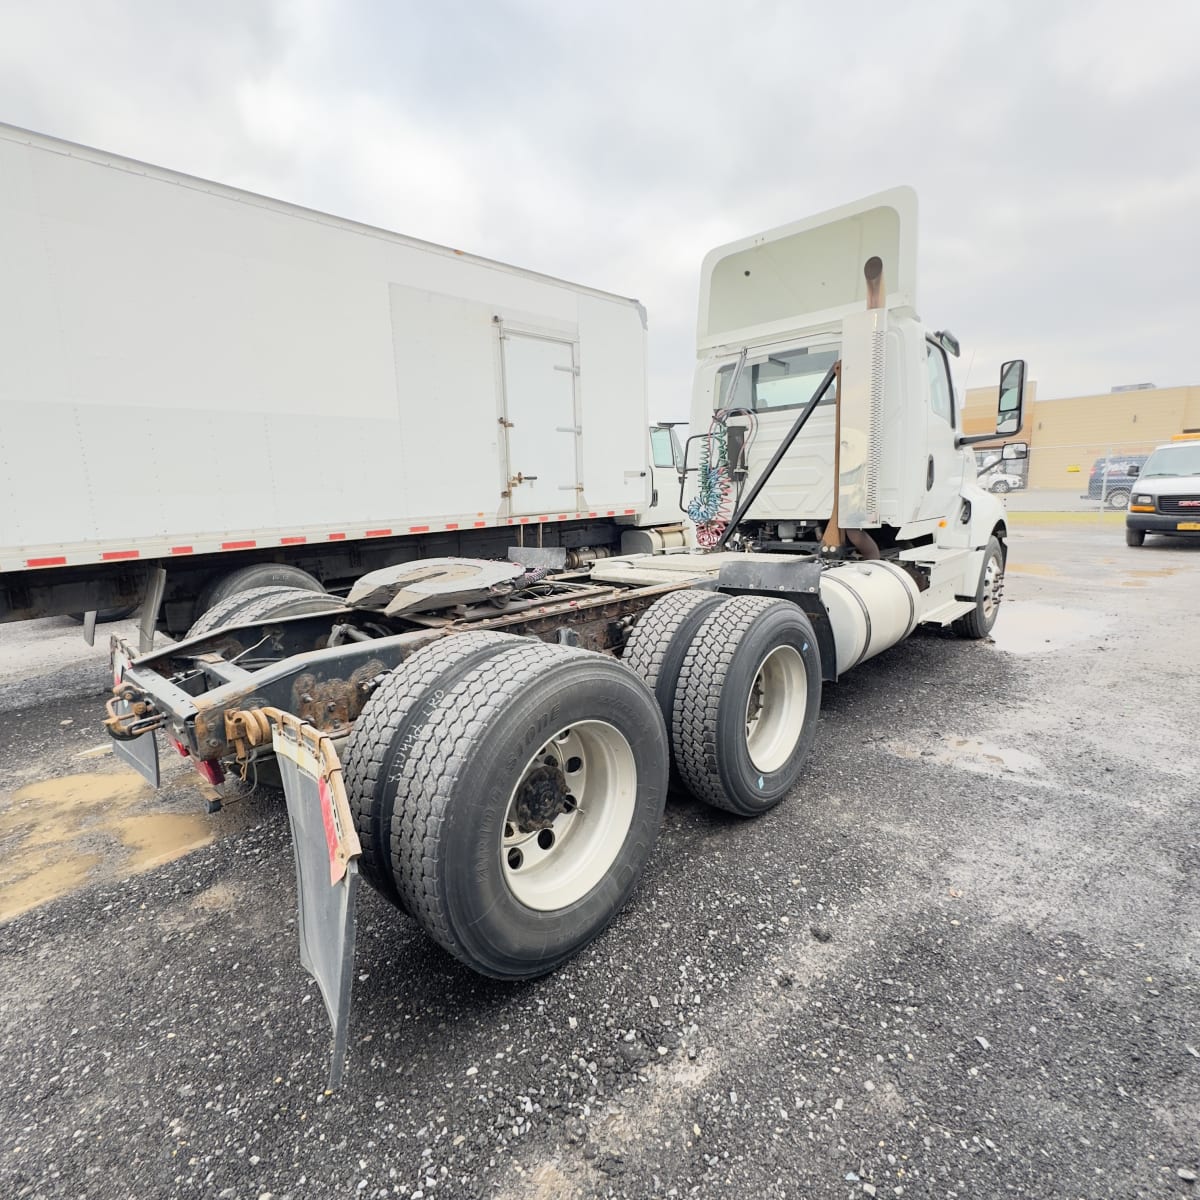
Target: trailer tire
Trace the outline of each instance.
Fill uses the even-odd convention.
[[[274,617],[293,616],[330,610],[342,607],[342,600],[327,593],[316,593],[307,589],[273,586],[252,589],[230,595],[202,614],[187,632],[184,640],[211,632],[226,625],[245,624]]]
[[[742,816],[757,816],[778,804],[796,784],[813,744],[820,705],[822,672],[818,644],[811,623],[800,608],[787,600],[756,596],[741,596],[728,599],[705,619],[684,655],[672,716],[672,741],[679,775],[696,798]]]
[[[687,650],[701,625],[710,613],[729,598],[720,593],[690,588],[670,593],[654,602],[638,620],[628,638],[621,660],[644,680],[654,693],[668,728],[670,727],[679,674]],[[671,759],[674,766],[674,750],[672,746]]]
[[[322,593],[326,592],[323,585],[310,573],[292,565],[269,562],[245,566],[216,577],[202,588],[197,599],[196,613],[205,614],[218,603],[236,594],[268,587],[298,589]]]
[[[665,728],[653,694],[639,678],[610,658],[562,646],[539,644],[512,648],[473,667],[444,692],[417,732],[417,746],[400,773],[392,823],[392,865],[399,893],[424,930],[447,951],[481,975],[510,980],[533,978],[553,970],[598,936],[622,908],[638,883],[661,823],[668,777]]]
[[[359,867],[364,878],[389,901],[408,912],[397,888],[391,865],[391,828],[396,796],[395,778],[415,746],[420,726],[446,688],[475,665],[519,643],[512,634],[478,631],[452,635],[420,649],[387,675],[372,694],[355,723],[342,756],[346,792],[362,848]]]
[[[997,617],[1002,594],[1005,562],[1003,549],[999,540],[993,536],[988,542],[976,594],[975,608],[965,615],[952,621],[952,627],[957,636],[978,641],[989,635]]]
[[[140,607],[140,602],[128,605],[98,609],[97,614],[97,624],[108,623],[126,619],[137,613]],[[78,624],[83,624],[86,618],[86,613],[73,613],[67,614],[70,620]]]

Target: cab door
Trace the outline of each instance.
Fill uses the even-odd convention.
[[[961,450],[955,446],[956,430],[956,416],[953,389],[944,349],[932,342],[927,341],[928,404],[926,410],[926,432],[925,492],[919,511],[919,520],[948,517],[956,511],[963,481],[964,460]]]

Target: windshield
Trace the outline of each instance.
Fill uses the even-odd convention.
[[[1146,462],[1140,477],[1145,478],[1153,476],[1162,477],[1200,475],[1200,443],[1162,448],[1154,452]]]
[[[727,395],[736,364],[728,364],[718,371],[717,409],[736,407],[760,411],[799,407],[807,403],[826,374],[838,359],[839,347],[836,343],[772,353],[756,361],[748,360],[743,368],[735,396],[731,400]],[[821,403],[832,403],[834,390],[831,385]]]

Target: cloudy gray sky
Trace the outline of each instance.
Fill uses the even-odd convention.
[[[1196,271],[1200,261],[1200,96],[1195,65],[1200,29],[1197,0],[1038,0],[834,3],[535,0],[359,0],[0,0],[0,120],[640,298],[650,310],[652,414],[663,417],[687,414],[699,261],[709,247],[902,182],[915,185],[921,201],[920,310],[929,323],[958,333],[971,386],[992,382],[1003,358],[1025,356],[1043,399],[1105,390],[1122,383],[1200,384]]]

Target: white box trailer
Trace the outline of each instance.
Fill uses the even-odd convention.
[[[517,539],[570,548],[618,549],[622,526],[656,524],[647,451],[645,311],[637,301],[0,124],[0,553],[0,620],[112,606],[141,595],[149,564],[167,566],[166,614],[173,628],[186,628],[198,596],[232,568],[263,561],[294,564],[329,586],[348,582],[370,567],[428,554],[499,555]]]

